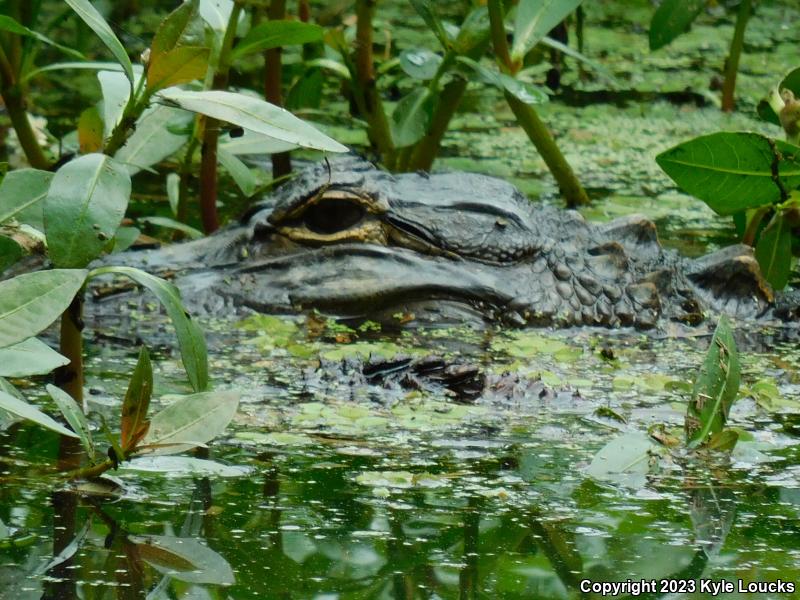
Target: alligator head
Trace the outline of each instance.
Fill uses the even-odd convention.
[[[630,216],[600,226],[587,223],[578,213],[531,204],[515,187],[497,178],[465,173],[390,175],[353,156],[310,167],[268,200],[252,209],[238,224],[208,238],[149,253],[142,262],[179,271],[177,282],[190,308],[214,312],[243,307],[262,312],[315,309],[340,317],[373,318],[400,313],[424,320],[463,319],[466,314],[518,324],[551,325],[630,325],[648,329],[663,317],[697,324],[709,310],[752,319],[775,311],[773,295],[748,247],[735,246],[692,262],[660,247],[654,224],[642,216]]]

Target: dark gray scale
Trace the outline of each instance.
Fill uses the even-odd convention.
[[[489,263],[514,263],[533,256],[539,251],[538,236],[530,221],[530,203],[511,185],[503,181],[464,173],[445,173],[428,177],[416,174],[397,176],[396,185],[403,189],[393,194],[390,187],[387,197],[391,209],[385,218],[390,224],[428,244],[462,257]]]

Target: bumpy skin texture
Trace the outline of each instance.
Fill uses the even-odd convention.
[[[600,225],[588,224],[578,213],[535,205],[509,184],[496,178],[466,173],[390,175],[357,158],[347,157],[311,167],[243,218],[241,223],[203,240],[125,258],[125,262],[154,270],[169,269],[179,272],[176,281],[190,310],[217,313],[244,307],[263,312],[295,311],[315,308],[337,316],[373,318],[400,312],[413,313],[418,320],[461,320],[468,315],[515,324],[633,326],[648,329],[664,318],[696,324],[710,312],[722,312],[741,318],[796,318],[795,299],[776,301],[749,248],[737,245],[694,261],[660,248],[653,222],[635,215]]]

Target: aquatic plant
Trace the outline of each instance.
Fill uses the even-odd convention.
[[[667,45],[677,37],[689,29],[692,23],[703,10],[711,3],[707,0],[664,0],[658,7],[652,17],[649,32],[649,41],[651,52]],[[744,36],[747,24],[753,12],[752,0],[739,0],[734,31],[732,36],[729,50],[724,66],[724,76],[722,86],[721,107],[724,112],[732,112],[735,108],[735,89],[739,63],[744,44]]]
[[[767,120],[782,126],[786,135],[785,141],[750,132],[720,132],[695,138],[659,154],[656,159],[660,167],[686,192],[701,199],[718,214],[732,216],[744,243],[754,246],[756,258],[767,281],[776,289],[783,289],[789,283],[798,252],[800,216],[800,148],[799,143],[800,121],[795,93],[800,94],[800,69],[795,69],[784,77],[780,83],[759,106],[759,114]]]

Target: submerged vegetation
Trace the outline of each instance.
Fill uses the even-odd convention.
[[[314,311],[302,317],[215,314],[199,319],[189,314],[169,270],[153,274],[107,255],[211,234],[297,174],[299,164],[356,149],[394,173],[464,168],[512,178],[524,191],[603,219],[644,210],[657,218],[665,245],[697,244],[692,254],[738,241],[752,247],[770,295],[797,287],[800,243],[800,53],[776,23],[800,24],[800,13],[788,3],[679,0],[585,3],[579,0],[377,1],[133,0],[0,0],[0,162],[0,597],[278,597],[597,597],[583,583],[639,579],[699,581],[735,577],[772,597],[792,597],[797,579],[799,358],[796,323],[745,324],[714,314],[715,330],[663,323],[657,335],[575,328],[565,333],[456,325],[408,328],[415,315],[401,310],[385,320],[338,320]],[[83,309],[100,287],[102,296],[142,287],[161,307],[152,312],[144,299],[108,323]],[[673,188],[658,167],[683,191],[733,223],[724,223]]]

